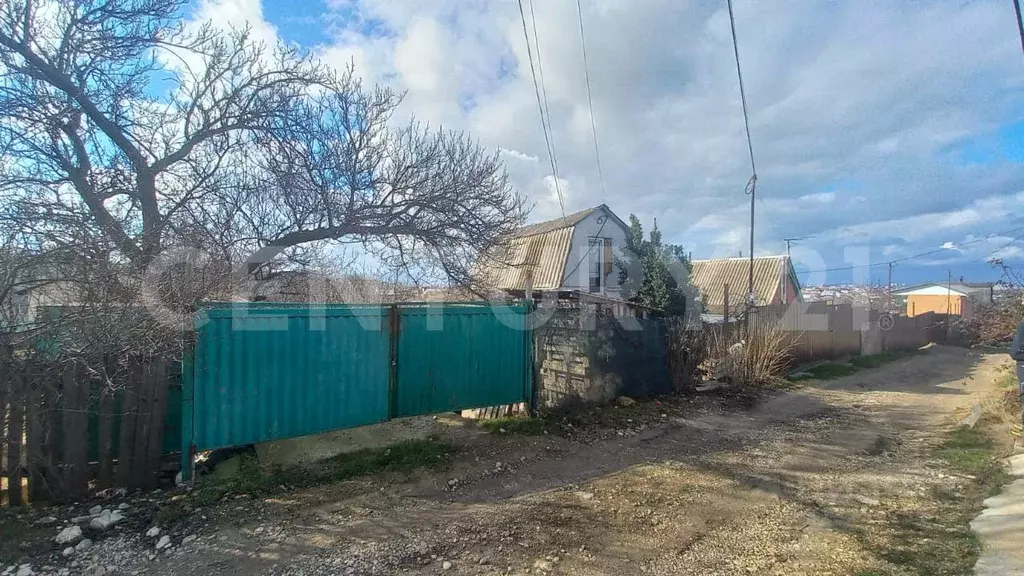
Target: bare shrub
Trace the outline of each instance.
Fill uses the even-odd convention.
[[[1019,300],[1011,299],[976,307],[971,318],[962,321],[962,329],[966,331],[970,344],[991,344],[1008,342],[1012,340],[1018,326],[1024,319],[1024,307]]]
[[[791,331],[786,330],[778,323],[758,323],[740,335],[738,330],[730,337],[724,337],[720,331],[710,331],[705,343],[711,371],[716,379],[749,386],[774,386],[785,375],[792,360],[792,351],[798,340]]]
[[[681,317],[664,318],[668,343],[668,365],[674,388],[678,391],[689,392],[710,375],[709,360],[715,350],[715,334],[698,324]]]
[[[791,352],[795,344],[792,332],[785,330],[778,324],[772,324],[756,328],[747,334],[742,357],[742,382],[751,385],[772,385],[785,375],[791,360]]]

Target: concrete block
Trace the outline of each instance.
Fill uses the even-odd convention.
[[[261,467],[289,467],[306,465],[341,454],[360,450],[381,448],[401,442],[426,439],[444,431],[444,425],[430,416],[419,416],[392,420],[383,423],[314,435],[258,444],[255,448]]]

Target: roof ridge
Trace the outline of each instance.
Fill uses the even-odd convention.
[[[610,212],[610,208],[604,203],[556,218],[525,225],[520,227],[514,232],[514,236],[519,237],[525,237],[547,233],[555,230],[574,227],[577,224],[598,210],[602,208]]]

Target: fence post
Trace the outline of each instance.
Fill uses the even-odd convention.
[[[112,384],[113,376],[116,370],[116,366],[110,356],[105,356],[104,361],[104,368],[99,392],[98,415],[98,437],[97,441],[98,455],[97,487],[103,489],[113,485],[113,429],[115,405],[116,401]]]
[[[194,350],[185,350],[182,359],[182,411],[181,434],[181,473],[183,483],[191,482],[194,476],[194,460],[193,455],[194,447],[194,367],[195,363]]]
[[[23,382],[22,374],[13,371],[9,379],[10,385],[8,396],[10,407],[8,416],[7,437],[7,450],[8,496],[10,507],[23,505],[22,490],[21,445],[23,430],[23,409],[24,405]]]
[[[43,466],[44,410],[43,395],[41,385],[35,378],[36,371],[26,372],[25,379],[27,414],[26,437],[26,459],[29,475],[29,499],[33,502],[43,499]]]
[[[524,388],[524,397],[528,410],[528,415],[533,416],[537,416],[537,404],[534,391],[536,379],[535,345],[534,330],[530,324],[535,304],[531,296],[526,303],[526,310],[523,316],[524,339],[525,371],[526,369]]]
[[[83,382],[81,376],[82,372],[78,363],[74,362],[61,373],[64,402],[63,418],[64,450],[62,461],[65,466],[66,488],[67,494],[74,499],[86,496],[88,491],[88,425],[87,412],[89,401],[88,382]]]
[[[8,399],[10,398],[12,389],[14,369],[11,350],[9,346],[2,346],[0,349],[0,360],[3,364],[0,373],[0,459],[2,457],[6,443],[6,417],[8,413]],[[7,469],[6,462],[0,461],[0,479],[5,477]]]
[[[389,386],[388,419],[394,418],[397,413],[398,408],[397,404],[398,398],[398,352],[400,325],[401,325],[400,312],[398,305],[393,303],[389,307],[388,317],[389,321]]]
[[[122,487],[128,487],[132,479],[132,473],[134,465],[134,451],[139,402],[138,398],[139,382],[138,384],[137,364],[129,357],[127,367],[127,377],[123,388],[124,399],[121,412],[122,413],[118,453],[118,463],[116,471],[115,483]]]
[[[728,345],[730,333],[729,332],[730,328],[729,319],[730,310],[729,293],[729,283],[724,283],[723,302],[723,326],[722,328],[723,340],[727,346]]]
[[[145,372],[148,376],[152,390],[151,414],[149,424],[148,445],[145,452],[143,475],[143,487],[148,489],[155,488],[158,484],[162,453],[163,440],[167,407],[168,383],[166,364],[161,357],[154,357],[147,362],[148,370]]]

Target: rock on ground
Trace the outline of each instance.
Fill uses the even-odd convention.
[[[55,538],[56,545],[64,545],[73,544],[79,541],[83,536],[82,528],[76,525],[65,527]]]
[[[104,531],[115,525],[123,519],[123,515],[116,511],[112,512],[108,510],[104,510],[100,515],[92,519],[89,525],[89,527],[95,530]]]

